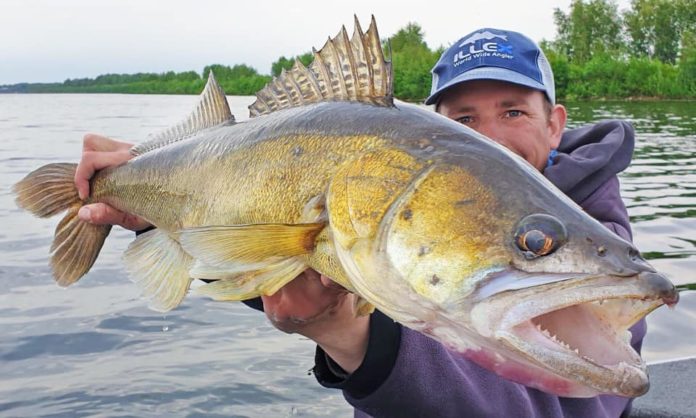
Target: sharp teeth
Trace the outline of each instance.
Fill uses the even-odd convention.
[[[564,341],[560,339],[554,334],[553,335],[547,330],[541,327],[541,324],[536,324],[535,328],[543,335],[559,345],[570,351],[574,351],[579,354],[579,353],[578,349],[573,349],[569,344]]]
[[[596,362],[593,358],[586,356],[581,356],[585,359],[591,362],[596,363]]]

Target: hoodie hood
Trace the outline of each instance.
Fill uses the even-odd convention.
[[[563,135],[558,150],[558,154],[554,159],[554,164],[544,170],[544,175],[562,191],[577,203],[584,200],[614,175],[624,170],[630,163],[634,149],[635,139],[634,129],[629,122],[617,120],[609,120],[595,124],[566,131]]]

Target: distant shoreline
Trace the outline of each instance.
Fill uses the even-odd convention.
[[[5,88],[13,86],[0,86],[0,95],[5,94],[102,94],[116,94],[139,95],[188,95],[195,96],[200,94],[200,91],[195,93],[167,92],[168,91],[148,92],[101,91],[79,90],[68,90],[60,89],[52,90],[48,89],[40,91],[25,91],[9,89]],[[577,102],[586,102],[590,101],[607,102],[621,101],[624,102],[696,102],[696,97],[692,98],[675,98],[655,96],[630,96],[628,97],[588,97],[559,100],[560,103],[566,102],[570,103]],[[421,99],[404,98],[396,97],[397,99],[411,103],[418,103],[423,102],[425,98]],[[254,96],[254,93],[248,93],[238,94],[226,92],[230,96]],[[33,83],[27,83],[29,86]]]

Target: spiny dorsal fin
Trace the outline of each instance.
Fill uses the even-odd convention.
[[[330,38],[319,51],[313,50],[315,60],[307,67],[297,60],[291,70],[283,71],[261,90],[257,94],[257,99],[249,108],[251,117],[270,113],[277,110],[320,101],[359,101],[385,106],[393,106],[392,71],[391,62],[385,60],[374,16],[367,32],[363,33],[356,15],[353,37],[349,38],[344,26],[335,38]]]
[[[231,112],[223,90],[216,80],[211,69],[209,73],[208,81],[202,93],[197,107],[189,116],[186,120],[160,133],[148,140],[131,148],[131,154],[136,156],[158,148],[163,147],[190,137],[201,130],[215,126],[227,122],[234,122],[234,117]]]

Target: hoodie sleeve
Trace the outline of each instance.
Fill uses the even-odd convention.
[[[323,386],[342,389],[346,400],[356,408],[356,417],[453,416],[510,416],[513,410],[516,416],[535,417],[617,417],[630,411],[630,399],[606,395],[585,399],[564,398],[548,394],[504,379],[456,354],[449,351],[432,339],[395,323],[378,311],[371,316],[368,350],[363,364],[349,376],[318,347],[316,357],[315,375]],[[630,124],[620,121],[608,121],[594,125],[569,131],[564,136],[553,165],[545,170],[544,175],[563,191],[582,206],[585,211],[624,239],[632,240],[627,211],[620,197],[617,173],[625,169],[631,159],[634,145],[633,130]],[[646,325],[644,318],[632,327],[632,346],[640,353]]]
[[[355,417],[459,417],[463,416],[484,417],[522,416],[527,417],[619,417],[627,407],[629,399],[609,395],[580,399],[558,397],[506,380],[447,350],[439,343],[419,333],[396,325],[402,332],[394,365],[385,380],[370,393],[364,393],[363,387],[355,384],[371,372],[365,364],[352,375],[342,381],[340,377],[329,386],[343,388],[346,400],[356,409]],[[634,328],[634,348],[638,348],[644,332],[644,324],[639,323]],[[321,380],[320,373],[316,376]]]

